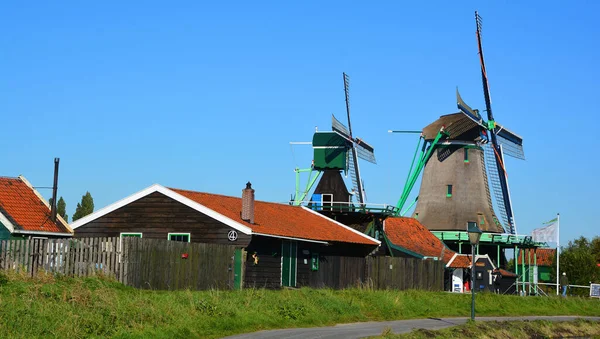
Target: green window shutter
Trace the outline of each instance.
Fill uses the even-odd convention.
[[[469,149],[465,147],[464,150],[464,163],[469,163],[469,156],[468,151]]]
[[[453,189],[452,185],[447,185],[447,192],[446,196],[448,197],[452,197],[452,189]]]

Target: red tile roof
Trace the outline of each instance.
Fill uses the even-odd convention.
[[[535,250],[535,255],[537,266],[552,266],[553,261],[556,256],[556,250],[547,248],[539,248]],[[531,264],[534,264],[534,249],[524,249],[525,255],[525,264],[527,265],[529,262],[529,257],[530,255]],[[523,251],[519,251],[518,260],[517,259],[518,264],[522,264]]]
[[[50,218],[50,208],[23,177],[15,178],[0,177],[0,211],[13,225],[15,229],[27,231],[35,231],[65,233],[72,233],[68,227],[58,217],[56,222],[52,222]]]
[[[242,204],[242,198],[169,188],[173,191],[250,228],[254,233],[258,233],[322,241],[355,243],[373,245],[379,245],[375,240],[357,231],[352,230],[326,217],[302,207],[283,204],[259,201],[255,201],[254,225],[241,219],[240,215]]]
[[[503,269],[499,269],[500,272],[503,277],[517,277],[517,275],[515,273],[511,272],[508,271]]]
[[[439,257],[443,254],[442,260],[446,263],[451,259],[455,252],[446,247],[443,243],[415,218],[399,217],[389,217],[384,222],[384,228],[386,236],[392,244],[424,256]]]
[[[449,268],[470,268],[471,266],[471,255],[463,254],[457,254],[455,258],[448,265]]]

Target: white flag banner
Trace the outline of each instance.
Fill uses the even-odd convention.
[[[538,228],[533,230],[532,235],[533,241],[540,242],[557,242],[558,240],[557,223],[558,219],[554,219],[544,224],[548,226]]]

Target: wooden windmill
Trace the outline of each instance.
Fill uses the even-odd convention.
[[[313,163],[310,169],[309,181],[305,190],[300,191],[298,176],[296,183],[296,193],[292,204],[298,205],[303,202],[314,184],[322,172],[322,176],[313,193],[312,202],[322,204],[326,206],[342,205],[349,206],[352,202],[352,196],[356,196],[356,201],[361,205],[366,204],[366,196],[363,182],[361,177],[358,159],[362,159],[372,163],[376,163],[373,147],[360,138],[353,136],[350,116],[349,83],[348,75],[343,73],[345,99],[348,127],[341,122],[332,115],[332,131],[316,131],[313,136],[312,144],[313,148]],[[342,171],[350,175],[353,186],[349,193],[343,178]],[[307,170],[296,169],[297,176],[300,172]]]
[[[421,135],[423,147],[415,165],[413,166],[403,193],[397,205],[399,212],[403,207],[421,169],[423,175],[414,215],[431,230],[465,230],[468,222],[477,222],[483,231],[516,234],[517,232],[513,214],[504,159],[504,154],[524,160],[523,139],[495,121],[492,112],[488,81],[481,44],[481,20],[476,11],[477,35],[484,94],[486,105],[487,121],[483,119],[478,110],[473,109],[464,102],[457,90],[457,105],[460,112],[443,116],[423,129]],[[500,220],[495,213],[490,192],[492,186]]]

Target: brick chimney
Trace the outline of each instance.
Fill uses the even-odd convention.
[[[248,182],[245,189],[242,190],[242,207],[241,218],[245,221],[254,224],[254,194],[255,190],[251,188],[251,184],[252,183]]]

